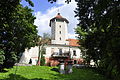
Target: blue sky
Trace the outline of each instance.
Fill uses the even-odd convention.
[[[49,24],[50,19],[56,16],[58,12],[58,8],[59,10],[59,11],[63,17],[68,19],[70,23],[68,25],[68,34],[69,32],[68,37],[71,38],[75,38],[76,35],[74,29],[76,26],[78,22],[76,18],[73,16],[75,15],[74,11],[76,7],[76,2],[75,4],[74,0],[71,0],[73,1],[69,4],[66,4],[64,1],[66,0],[59,0],[55,3],[52,4],[46,0],[32,0],[34,4],[34,7],[29,7],[32,8],[34,10],[33,14],[36,18],[34,22],[34,23],[38,28],[37,27],[38,31],[38,34],[41,35],[46,32],[49,33],[51,33],[50,29]],[[22,0],[21,4],[24,6],[28,6],[29,4],[23,0]]]
[[[22,0],[21,4],[24,6],[28,6],[34,10],[34,12],[41,11],[43,13],[45,13],[47,9],[53,7],[54,6],[58,7],[61,6],[55,3],[52,4],[46,0],[32,0],[33,4],[34,2],[34,7],[30,7],[28,3],[24,0]]]

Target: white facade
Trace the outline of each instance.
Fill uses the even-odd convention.
[[[57,16],[58,16],[58,20],[55,18],[54,17],[52,21],[50,21],[51,33],[51,44],[49,45],[44,46],[46,51],[46,54],[44,55],[46,60],[47,57],[48,61],[50,57],[51,59],[52,54],[55,53],[57,54],[55,55],[58,55],[62,53],[62,54],[64,53],[68,53],[70,54],[70,58],[73,59],[80,59],[82,58],[82,54],[80,49],[79,48],[75,46],[71,46],[69,45],[69,41],[65,41],[68,39],[68,28],[67,30],[68,26],[68,23],[66,19],[61,17],[59,13]],[[39,47],[37,46],[33,47],[30,48],[32,49],[25,49],[25,51],[22,56],[19,63],[24,63],[28,64],[30,61],[30,60],[32,61],[32,65],[36,65],[38,61]],[[61,20],[59,22],[59,16]],[[47,64],[47,59],[46,62]]]
[[[29,48],[31,49],[25,49],[25,50],[22,56],[21,57],[20,61],[18,62],[21,63],[29,64],[31,58],[32,63],[30,64],[35,65],[36,65],[38,60],[39,47],[37,46],[34,47]]]
[[[58,44],[54,45],[50,44],[52,45],[48,45],[44,46],[45,50],[46,50],[46,54],[45,55],[44,54],[45,58],[50,58],[53,53],[57,53],[59,56],[60,50],[61,48],[62,52],[62,53],[66,53],[70,51],[71,59],[78,59],[82,58],[82,54],[80,49],[78,47],[74,47],[65,45],[56,45]],[[22,56],[19,62],[20,63],[30,64],[29,63],[31,58],[32,62],[31,64],[34,65],[36,65],[38,60],[39,48],[38,46],[34,46],[36,47],[32,47],[29,49],[25,49],[25,51]]]
[[[68,45],[69,43],[70,42],[66,41],[68,38],[68,31],[67,26],[68,28],[68,23],[64,21],[60,21],[54,20],[56,21],[52,21],[51,24],[51,40],[52,38],[51,44],[61,44]]]
[[[70,52],[70,54],[71,56],[69,57],[77,59],[82,58],[82,54],[80,49],[77,47],[70,46],[64,45],[47,45],[46,47],[45,45],[46,53],[45,57],[47,58],[50,58],[53,53],[57,53],[59,56],[60,50],[61,48],[62,52],[62,53],[66,53]]]

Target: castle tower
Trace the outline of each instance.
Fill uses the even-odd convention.
[[[65,18],[63,18],[60,14],[59,12],[56,17],[55,17],[50,20],[51,33],[51,37],[52,41],[51,39],[51,44],[55,44],[68,45],[69,43],[70,42],[66,41],[68,38],[68,29],[67,29],[69,21]]]

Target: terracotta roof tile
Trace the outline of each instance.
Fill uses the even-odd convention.
[[[50,22],[49,26],[51,26],[51,22],[56,20],[61,21],[66,21],[64,22],[69,23],[69,21],[65,18],[63,18],[60,14],[59,12],[57,15],[57,16],[51,19]]]
[[[59,12],[58,15],[54,18],[63,18],[60,14]]]
[[[72,46],[80,46],[78,43],[79,40],[75,39],[70,39],[66,40],[69,41],[69,45]]]

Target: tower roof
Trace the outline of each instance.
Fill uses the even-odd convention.
[[[59,12],[55,17],[50,20],[50,22],[49,26],[51,26],[51,22],[56,20],[61,21],[66,21],[64,22],[69,23],[69,21],[65,18],[63,18],[60,14]]]

